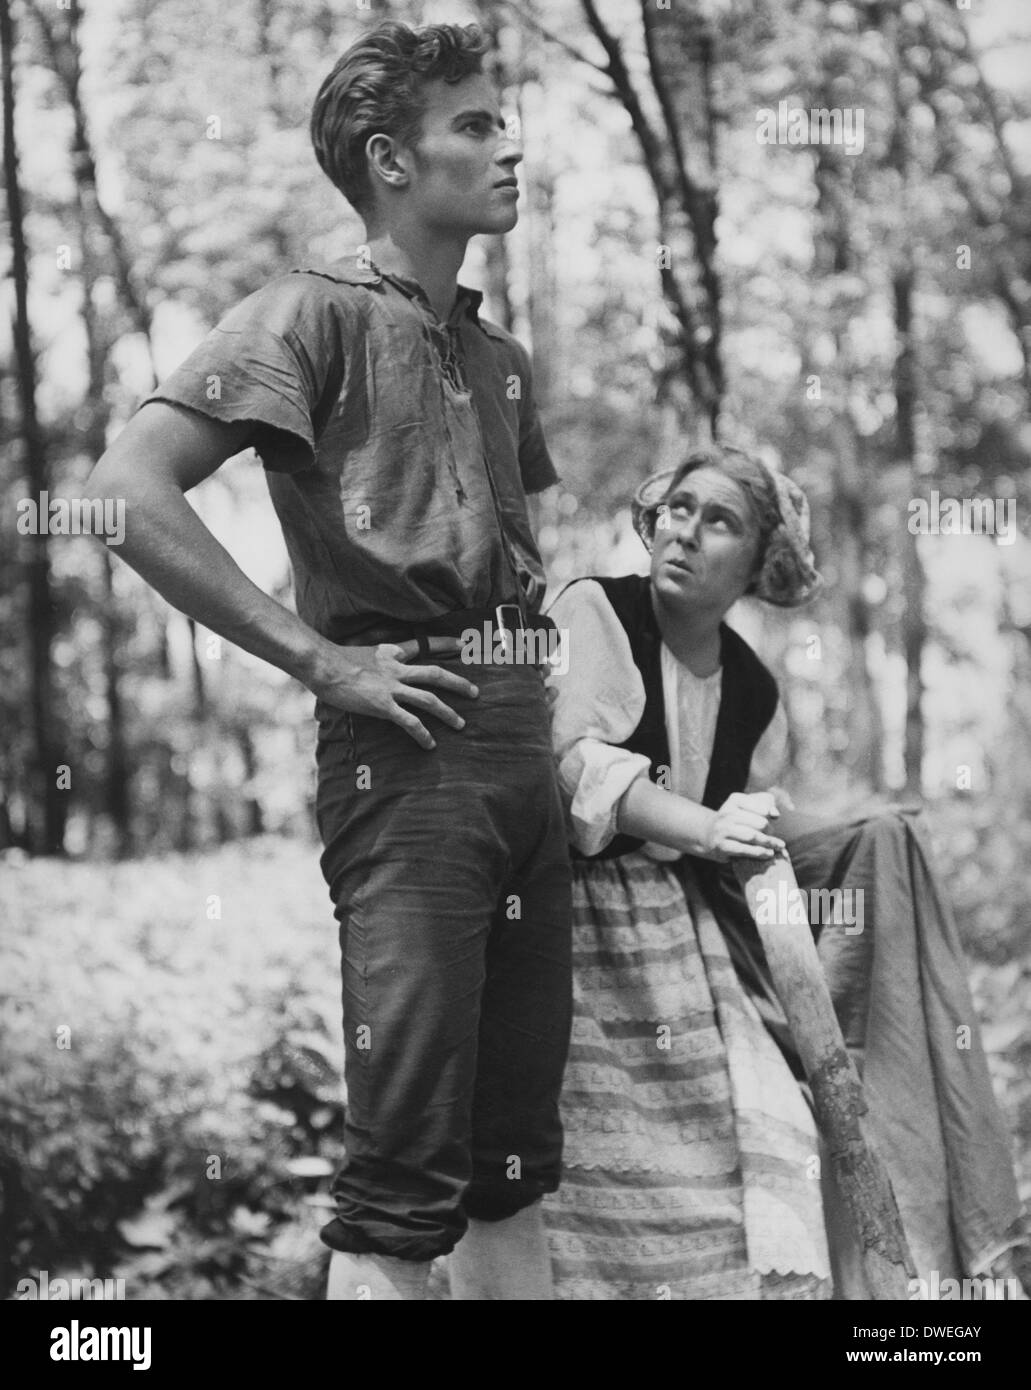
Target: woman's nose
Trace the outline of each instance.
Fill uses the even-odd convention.
[[[683,522],[679,528],[679,536],[681,543],[696,549],[699,543],[699,520],[696,514]]]

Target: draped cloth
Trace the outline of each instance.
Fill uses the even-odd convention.
[[[919,1276],[961,1277],[981,1274],[1007,1248],[1028,1242],[1005,1123],[995,1098],[982,1046],[957,923],[934,870],[918,810],[896,808],[831,824],[786,811],[778,822],[801,889],[844,887],[863,894],[862,931],[835,922],[819,928],[818,951],[845,1039],[862,1070],[870,1135],[889,1172]],[[718,894],[709,893],[739,973],[746,977],[769,1030],[784,1043],[786,1030],[755,930],[737,886],[721,873]]]

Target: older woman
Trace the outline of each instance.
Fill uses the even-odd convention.
[[[805,602],[820,585],[809,548],[808,505],[797,486],[739,451],[726,448],[694,453],[678,468],[648,480],[633,503],[635,525],[651,553],[651,576],[580,580],[559,594],[550,615],[569,636],[569,668],[552,674],[553,734],[576,860],[574,887],[575,1020],[562,1101],[566,1138],[563,1187],[546,1209],[559,1299],[711,1299],[866,1297],[861,1274],[820,1162],[820,1145],[799,1066],[755,932],[726,863],[733,857],[768,858],[787,844],[801,885],[861,889],[865,915],[824,925],[819,943],[848,1042],[865,1055],[872,1128],[891,1173],[921,1275],[978,1273],[1019,1238],[1020,1211],[1004,1131],[992,1098],[952,920],[936,889],[910,815],[896,813],[830,827],[789,815],[781,795],[767,791],[783,757],[787,728],[773,677],[723,616],[745,594],[785,607]],[[954,1028],[963,1024],[969,1045],[960,1052]]]

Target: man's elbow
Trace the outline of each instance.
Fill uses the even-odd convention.
[[[126,494],[119,486],[118,480],[105,465],[106,455],[103,455],[89,474],[79,493],[79,503],[83,533],[108,546],[123,544],[125,536]]]
[[[81,492],[84,501],[91,503],[104,502],[118,495],[124,495],[128,481],[109,448],[94,465],[86,479]]]

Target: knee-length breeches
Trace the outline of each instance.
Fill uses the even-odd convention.
[[[425,752],[393,723],[364,716],[337,719],[318,745],[318,822],[324,845],[322,866],[340,922],[347,1098],[345,1160],[332,1185],[337,1215],[321,1232],[331,1248],[425,1261],[450,1251],[465,1230],[467,1216],[493,1221],[512,1215],[558,1186],[562,1140],[558,1104],[571,1020],[570,873],[543,683],[535,667],[455,667],[480,687],[478,700],[444,696],[468,722],[461,732],[430,721],[437,748]]]

